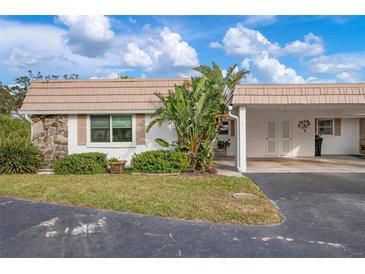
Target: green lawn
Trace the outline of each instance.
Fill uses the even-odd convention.
[[[159,216],[164,216],[190,220],[201,220],[222,223],[251,224],[270,224],[280,222],[281,216],[257,185],[247,178],[243,178],[219,176],[147,176],[123,174],[119,175],[105,174],[101,175],[74,175],[70,176],[24,175],[0,175],[0,194],[28,199],[82,206]],[[237,192],[246,192],[256,194],[259,198],[248,201],[236,200],[230,196]]]

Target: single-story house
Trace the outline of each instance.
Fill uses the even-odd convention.
[[[105,152],[109,156],[130,161],[134,153],[161,148],[154,141],[157,136],[173,142],[176,136],[172,125],[154,126],[147,134],[145,130],[154,110],[162,104],[154,93],[166,94],[177,85],[181,84],[188,79],[181,78],[175,79],[55,80],[33,80],[20,111],[32,122],[32,142],[42,149],[45,155],[45,166],[50,167],[55,159],[68,154],[88,152]],[[236,86],[230,118],[224,123],[219,139],[230,139],[231,144],[226,155],[236,156],[236,166],[239,171],[246,172],[247,158],[304,157],[315,157],[315,136],[319,135],[323,138],[322,155],[346,155],[359,153],[360,145],[365,139],[365,84],[241,84]]]

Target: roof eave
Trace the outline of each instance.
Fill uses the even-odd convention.
[[[150,114],[154,112],[154,110],[148,109],[150,110],[146,110],[140,109],[142,110],[81,110],[83,111],[75,110],[67,110],[63,111],[59,110],[52,111],[46,110],[21,110],[20,109],[19,114],[26,115],[62,115],[83,114],[133,114],[139,114],[137,113],[146,114]]]

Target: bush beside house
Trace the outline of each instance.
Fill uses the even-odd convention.
[[[56,161],[53,167],[54,173],[58,175],[78,174],[98,174],[107,172],[108,165],[107,161],[106,154],[102,153],[93,152],[91,153],[85,153],[68,155],[61,159]]]
[[[0,174],[14,174],[35,173],[41,166],[43,160],[43,156],[40,150],[31,144],[30,135],[30,123],[22,119],[4,115],[0,115]]]
[[[191,170],[191,163],[185,153],[171,150],[155,150],[153,151],[147,151],[139,154],[135,154],[132,159],[131,165],[133,166],[133,171],[143,173],[179,173],[186,172]]]
[[[31,126],[29,122],[28,121],[13,117],[4,115],[0,115],[0,143],[4,143],[8,140],[15,142],[22,141],[26,142],[30,142],[30,138]]]
[[[42,160],[43,162],[43,157],[39,149],[29,144],[24,143],[17,140],[13,142],[8,141],[0,144],[0,174],[14,174],[35,173],[41,166]]]

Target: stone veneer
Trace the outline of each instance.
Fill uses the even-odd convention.
[[[54,161],[68,154],[68,136],[67,115],[33,115],[31,119],[32,119],[32,141],[34,145],[41,149],[44,155],[44,159],[43,168],[51,168]]]

